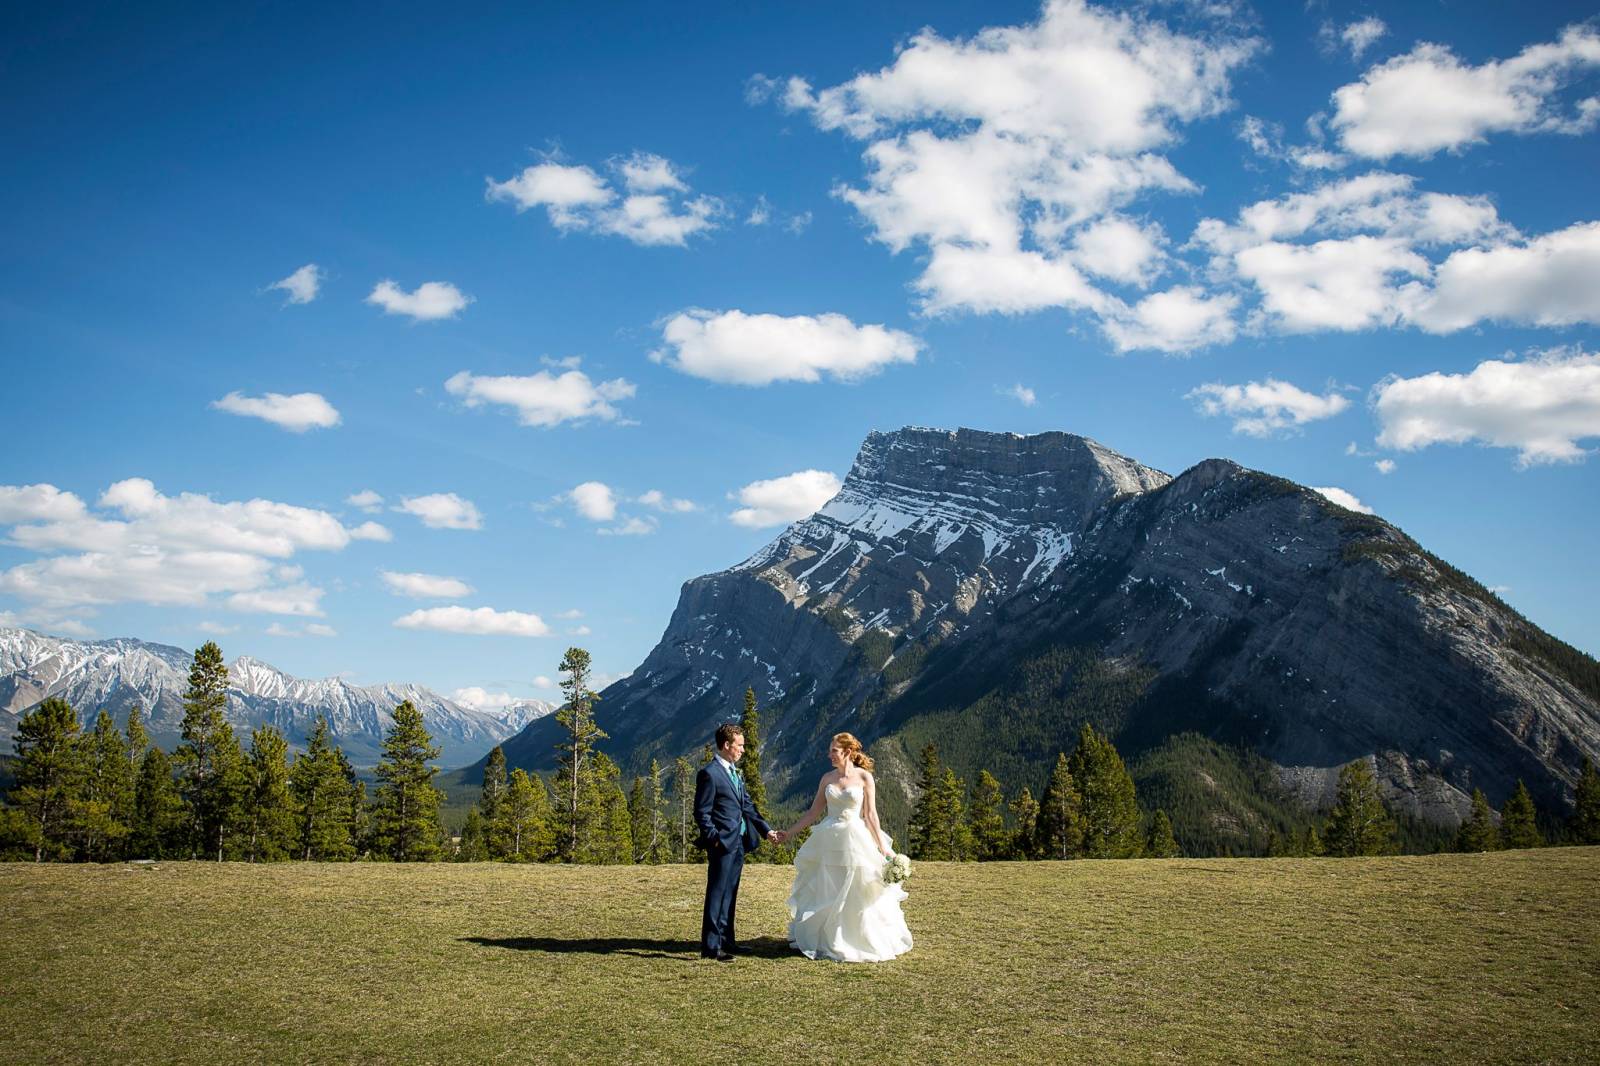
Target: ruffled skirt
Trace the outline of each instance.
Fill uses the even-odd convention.
[[[825,958],[848,962],[887,961],[911,949],[912,938],[900,906],[908,896],[900,885],[883,882],[884,857],[871,841],[871,831],[859,816],[827,817],[817,824],[794,857],[795,877],[788,903],[790,918],[788,932],[791,945],[809,958]],[[892,840],[885,833],[884,842],[892,848]]]

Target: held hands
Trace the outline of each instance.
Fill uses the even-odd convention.
[[[778,830],[769,830],[767,837],[768,840],[780,845],[786,841],[787,835],[784,831]]]

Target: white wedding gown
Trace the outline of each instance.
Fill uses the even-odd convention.
[[[826,958],[847,962],[872,962],[889,960],[911,949],[912,938],[899,905],[908,895],[900,885],[883,882],[885,859],[872,840],[871,831],[861,815],[864,791],[861,787],[842,788],[830,783],[825,789],[827,812],[794,856],[795,878],[787,904],[791,918],[788,929],[791,945],[810,958]],[[884,843],[892,849],[892,839],[883,834]]]

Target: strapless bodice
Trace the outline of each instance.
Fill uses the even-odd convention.
[[[859,786],[841,787],[831,783],[826,788],[827,815],[831,818],[847,819],[859,817],[864,797],[864,789]]]

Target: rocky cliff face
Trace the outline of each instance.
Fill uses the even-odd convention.
[[[1427,822],[1454,825],[1476,785],[1499,805],[1521,777],[1548,807],[1568,801],[1583,756],[1600,759],[1600,711],[1591,660],[1558,642],[1384,521],[1342,509],[1312,490],[1214,458],[1172,478],[1082,437],[907,429],[869,436],[838,496],[744,562],[687,582],[661,641],[636,671],[604,692],[600,721],[627,767],[699,750],[718,722],[735,717],[745,688],[754,688],[766,710],[767,772],[797,795],[832,731],[850,729],[886,754],[891,778],[916,743],[935,736],[966,747],[974,767],[990,757],[1013,766],[1043,766],[1086,719],[1109,729],[1130,758],[1192,731],[1271,759],[1283,787],[1307,806],[1327,805],[1339,766],[1358,757],[1372,759],[1392,805]],[[513,764],[547,767],[555,723],[540,721],[505,746]]]
[[[251,729],[268,723],[278,728],[293,746],[303,748],[321,715],[328,717],[333,738],[357,765],[375,764],[384,733],[393,726],[392,711],[401,701],[410,700],[420,711],[441,752],[440,762],[446,766],[468,763],[554,707],[537,701],[524,701],[508,713],[494,714],[462,706],[417,685],[354,686],[339,678],[300,680],[256,659],[241,657],[229,666],[229,718],[244,744]],[[153,739],[169,751],[178,743],[191,654],[179,648],[125,638],[100,641],[67,641],[26,630],[0,628],[0,738],[8,752],[19,716],[47,697],[65,698],[89,725],[101,709],[110,711],[121,727],[135,703],[143,707]]]

